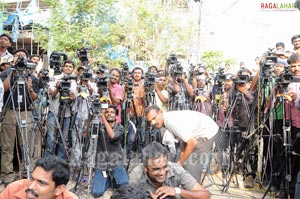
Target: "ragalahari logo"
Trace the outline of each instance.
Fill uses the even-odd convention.
[[[299,11],[300,9],[300,8],[297,2],[280,2],[273,3],[275,2],[262,2],[261,1],[260,6],[261,11]]]

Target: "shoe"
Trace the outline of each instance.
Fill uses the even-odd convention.
[[[244,182],[244,187],[247,188],[253,188],[254,186],[254,180],[252,175],[248,175],[245,179]]]

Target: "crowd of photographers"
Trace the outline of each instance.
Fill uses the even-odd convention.
[[[298,136],[300,125],[299,81],[300,71],[300,35],[294,35],[291,40],[295,49],[286,51],[282,42],[275,43],[276,51],[270,50],[261,57],[256,59],[257,65],[250,68],[241,63],[238,72],[231,71],[230,66],[221,67],[213,74],[203,64],[191,65],[186,73],[174,53],[167,58],[167,66],[160,71],[156,66],[151,66],[145,71],[137,66],[130,71],[126,64],[112,68],[99,63],[94,71],[89,65],[87,49],[78,49],[79,67],[64,53],[54,51],[50,56],[50,68],[55,74],[51,75],[48,69],[36,70],[40,57],[36,55],[29,55],[25,49],[18,49],[11,55],[7,49],[12,43],[11,37],[4,33],[0,37],[1,79],[0,83],[1,129],[0,135],[1,145],[1,181],[6,186],[17,178],[29,177],[35,160],[39,158],[54,155],[68,161],[75,181],[88,188],[92,187],[91,192],[94,197],[101,197],[109,187],[118,187],[134,182],[150,190],[150,198],[177,196],[188,198],[209,198],[207,191],[200,185],[206,177],[200,174],[207,169],[213,156],[206,155],[216,153],[215,164],[230,176],[235,172],[244,175],[244,187],[253,188],[256,180],[273,192],[279,190],[283,196],[294,195],[298,173],[300,169]],[[143,162],[143,167],[133,169],[133,173],[127,175],[136,153]],[[170,174],[181,177],[175,180]],[[16,167],[20,172],[15,175]],[[168,147],[167,152],[162,145]]]

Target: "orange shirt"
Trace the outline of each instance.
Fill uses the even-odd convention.
[[[28,188],[29,180],[27,179],[23,179],[14,182],[8,185],[0,194],[0,199],[22,199],[26,198],[26,194],[25,190]],[[63,193],[58,196],[57,196],[53,199],[79,199],[74,193],[70,192],[67,190],[66,189]]]

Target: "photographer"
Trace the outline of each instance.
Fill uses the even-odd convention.
[[[167,198],[177,198],[200,199],[210,199],[210,193],[198,183],[196,181],[189,173],[180,166],[172,162],[168,161],[168,153],[167,149],[160,144],[156,142],[152,142],[143,149],[143,164],[136,167],[131,171],[129,175],[130,183],[140,184],[149,191],[152,199]]]
[[[142,68],[138,67],[135,67],[132,71],[132,82],[131,88],[133,92],[131,94],[133,98],[129,100],[128,115],[129,113],[130,121],[135,125],[137,132],[135,133],[133,129],[134,128],[130,128],[128,132],[127,139],[127,149],[130,157],[131,153],[130,153],[133,148],[133,145],[136,144],[136,149],[140,150],[143,144],[145,136],[146,132],[145,134],[146,123],[144,115],[145,101],[145,89],[143,81],[143,72]],[[136,133],[138,133],[138,138],[136,135]],[[128,94],[127,97],[126,95],[128,102]]]
[[[122,148],[120,142],[121,137],[122,139],[124,129],[122,125],[116,122],[116,118],[118,114],[118,109],[113,105],[109,105],[108,109],[102,109],[101,118],[104,129],[99,133],[98,138],[97,148],[96,163],[96,169],[93,181],[92,195],[95,197],[99,197],[103,195],[106,190],[111,187],[120,187],[121,185],[128,184],[128,176],[124,167],[122,164],[123,162],[123,155]]]
[[[176,64],[171,65],[169,79],[168,87],[169,97],[169,111],[182,110],[191,110],[191,99],[194,95],[193,90],[191,86],[186,79],[185,75],[183,71],[182,67],[179,62],[174,63]]]
[[[75,80],[71,80],[73,72],[75,66],[73,61],[69,60],[66,60],[63,65],[61,69],[62,74],[54,76],[55,81],[50,83],[49,92],[52,98],[52,102],[53,106],[50,107],[48,114],[48,126],[46,142],[45,156],[53,155],[57,155],[59,157],[66,159],[67,157],[67,151],[64,151],[69,147],[64,145],[64,141],[68,145],[70,140],[69,139],[69,133],[71,117],[71,109],[73,101],[76,99],[77,93],[77,85]],[[61,104],[62,106],[64,102],[68,102],[65,105],[65,112],[63,116],[59,116],[59,112],[62,111]],[[62,126],[58,126],[56,122],[58,117],[58,121],[63,121]],[[63,135],[59,135],[58,128],[61,128]],[[64,84],[71,86],[68,88],[64,88]]]
[[[207,115],[211,117],[212,115],[212,106],[211,99],[212,95],[211,88],[210,79],[209,73],[208,73],[205,68],[206,73],[199,75],[195,75],[193,78],[193,84],[194,96],[192,106],[192,110],[198,111]],[[210,84],[210,85],[206,85],[209,84]]]
[[[156,105],[160,108],[165,112],[168,111],[168,92],[169,91],[165,90],[166,84],[166,77],[163,75],[158,75],[158,81],[156,81],[154,85],[155,97],[155,101]]]
[[[219,108],[218,112],[217,121],[216,121],[219,127],[221,128],[221,127],[225,129],[225,128],[232,127],[233,123],[232,117],[228,118],[227,119],[227,124],[225,127],[224,124],[226,115],[230,105],[230,96],[234,85],[232,77],[233,77],[232,74],[228,73],[230,74],[226,74],[224,84],[224,90],[222,94],[220,96]]]
[[[71,152],[70,161],[71,171],[75,173],[75,172],[80,171],[82,164],[82,155],[83,151],[82,149],[84,144],[83,142],[83,138],[88,129],[88,122],[91,115],[90,111],[90,99],[93,94],[93,90],[91,84],[94,84],[91,82],[92,74],[88,72],[90,71],[84,70],[79,79],[77,87],[77,99],[73,101],[72,108],[72,114],[70,126],[71,140],[72,138],[71,145]]]
[[[2,74],[5,79],[3,83],[4,91],[4,102],[5,106],[4,108],[6,112],[3,119],[0,138],[1,136],[1,173],[3,181],[6,185],[13,181],[15,177],[15,174],[13,168],[13,162],[15,141],[17,137],[17,142],[20,147],[23,155],[24,154],[23,145],[29,151],[26,155],[30,155],[29,159],[38,157],[37,151],[34,150],[35,144],[31,139],[30,141],[31,136],[32,120],[31,105],[36,98],[39,90],[38,85],[34,83],[35,77],[30,73],[30,69],[27,68],[27,64],[28,52],[24,49],[18,49],[14,54],[14,61],[12,66],[7,70],[2,73]],[[30,149],[27,148],[29,141],[31,142]],[[18,123],[23,120],[26,124],[22,124]],[[23,157],[23,162],[27,157]],[[19,169],[24,171],[24,167]],[[18,84],[19,80],[23,83]]]
[[[113,104],[116,106],[117,106],[119,114],[118,114],[116,122],[119,123],[121,123],[122,110],[121,105],[124,99],[124,92],[123,88],[119,83],[120,78],[121,74],[120,70],[116,68],[114,68],[110,70],[110,73],[112,77],[110,78],[108,86],[109,94],[112,104]]]
[[[292,145],[292,149],[293,153],[296,153],[297,155],[292,155],[291,157],[292,161],[291,165],[292,171],[291,175],[292,177],[290,187],[291,195],[295,194],[293,193],[292,192],[295,187],[297,173],[300,171],[300,159],[298,155],[299,154],[300,154],[300,142],[298,134],[299,134],[300,130],[300,110],[296,108],[299,107],[299,95],[300,83],[298,82],[292,82],[288,85],[287,89],[288,95],[289,95],[291,99],[289,100],[285,100],[285,118],[283,118],[287,121],[290,121],[291,127],[291,143],[287,143]],[[295,78],[299,78],[300,76],[300,54],[294,54],[289,57],[288,62],[290,65],[290,71],[294,77]],[[300,40],[300,35],[298,39]]]
[[[37,78],[38,78],[38,73],[37,68],[39,64],[40,60],[40,56],[36,54],[34,54],[30,56],[30,60],[35,64],[35,66],[32,70],[32,74]]]

